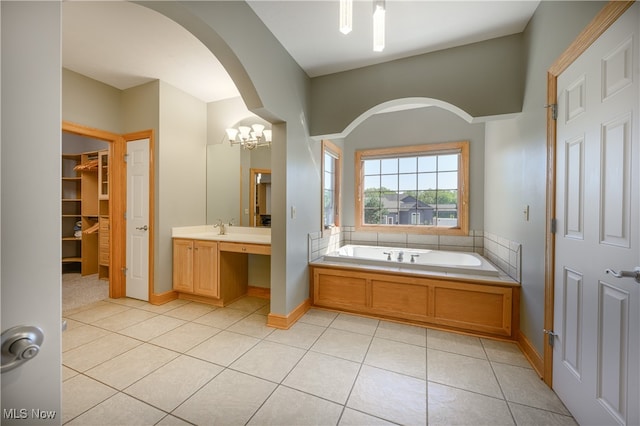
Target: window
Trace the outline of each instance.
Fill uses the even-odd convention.
[[[340,212],[340,182],[341,160],[342,152],[340,148],[328,140],[322,140],[322,167],[323,171],[322,180],[322,229],[329,229],[340,226],[340,222],[339,218]]]
[[[408,232],[464,235],[468,234],[468,141],[463,141],[394,148],[387,148],[356,151],[356,228],[363,230],[394,230]]]

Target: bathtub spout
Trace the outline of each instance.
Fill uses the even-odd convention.
[[[398,254],[397,261],[399,262],[403,262],[403,260],[404,252],[402,251],[401,250]]]

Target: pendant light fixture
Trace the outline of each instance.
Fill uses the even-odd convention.
[[[340,0],[339,15],[339,24],[340,32],[344,34],[349,34],[352,30],[353,3],[353,0]]]
[[[385,47],[385,23],[386,5],[385,0],[372,0],[373,4],[373,50],[377,52],[383,51]],[[346,35],[352,31],[353,9],[353,0],[339,0],[339,26],[340,32]]]
[[[377,52],[383,51],[385,46],[385,17],[386,9],[385,0],[374,0],[373,7],[374,5],[373,16],[373,50]]]

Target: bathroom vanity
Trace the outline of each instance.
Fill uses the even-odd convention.
[[[179,293],[179,298],[197,301],[224,307],[248,293],[248,254],[271,255],[271,238],[270,229],[232,226],[226,228],[226,232],[222,234],[210,224],[204,226],[180,227],[172,229],[173,249],[173,290]]]

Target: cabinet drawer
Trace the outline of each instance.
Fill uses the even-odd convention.
[[[219,247],[220,251],[225,251],[243,253],[257,254],[264,255],[271,255],[271,246],[267,245],[253,244],[240,243],[220,242]]]

